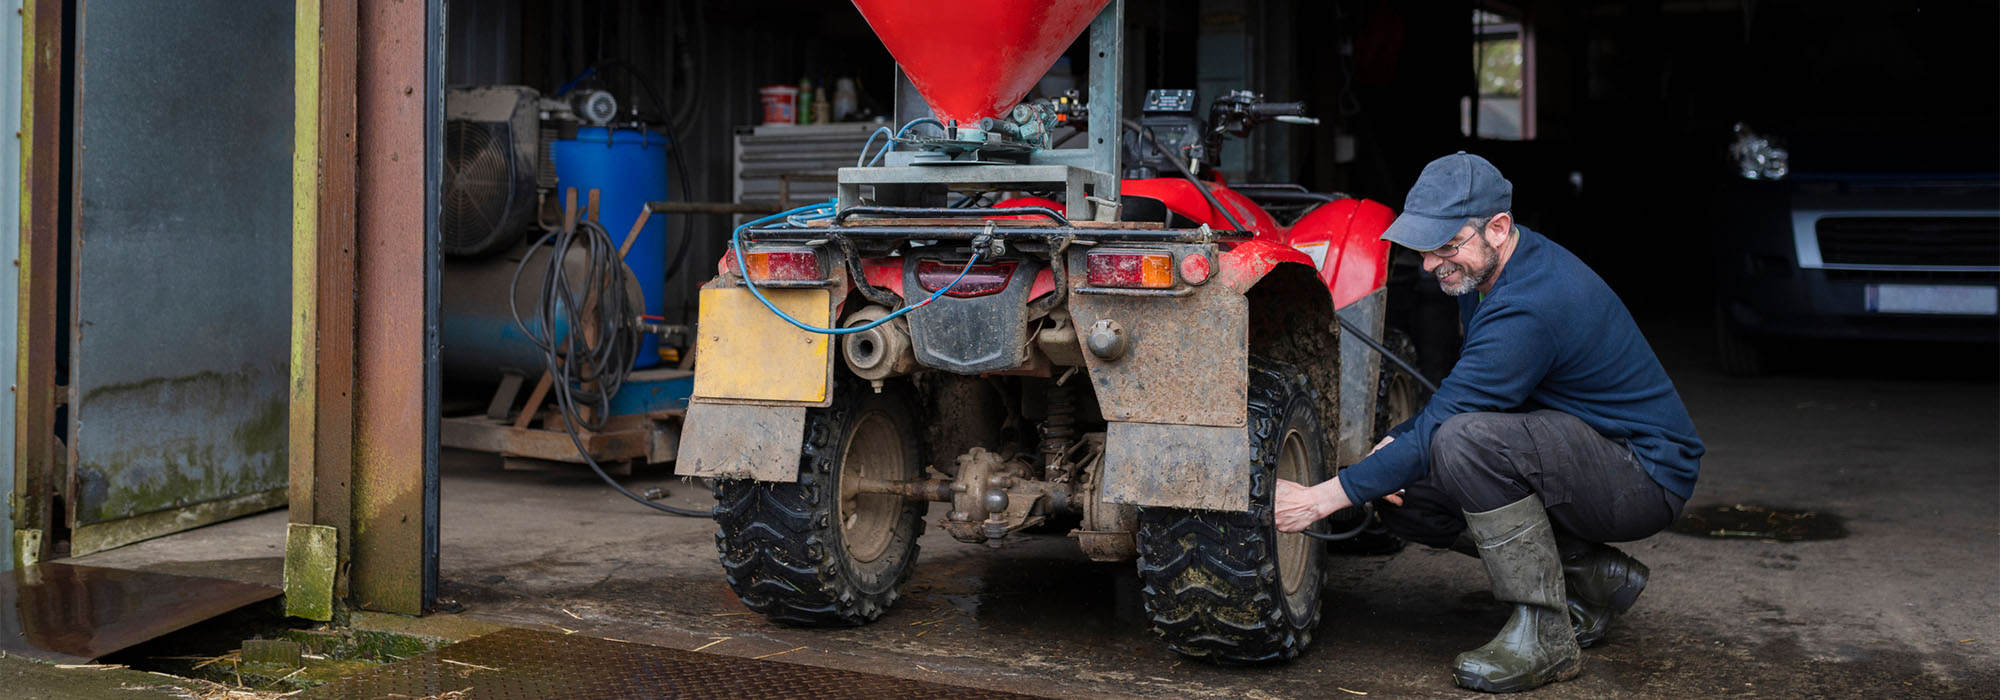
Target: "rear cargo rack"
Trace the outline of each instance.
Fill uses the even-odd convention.
[[[1058,242],[1067,240],[1132,242],[1205,243],[1249,240],[1250,232],[1218,231],[1205,226],[1188,229],[1168,229],[1152,222],[1099,222],[1073,221],[1046,207],[962,208],[858,206],[839,211],[832,220],[803,227],[771,227],[746,229],[743,236],[750,241],[796,242],[828,239],[879,242],[908,240],[969,241],[985,236],[1008,242]],[[988,218],[998,216],[1030,216],[1039,218]]]
[[[1205,225],[1190,229],[1167,229],[1155,222],[1075,222],[1048,207],[963,208],[856,206],[841,211],[829,220],[816,221],[804,226],[753,228],[743,230],[742,237],[752,242],[802,242],[811,245],[831,244],[843,253],[840,257],[857,292],[870,301],[893,309],[904,305],[903,297],[869,283],[860,266],[861,246],[868,246],[871,254],[883,254],[910,240],[971,243],[979,247],[998,240],[1026,252],[1048,253],[1056,291],[1030,304],[1037,313],[1044,313],[1064,303],[1068,294],[1067,266],[1062,251],[1070,245],[1093,245],[1097,243],[1160,243],[1207,244],[1248,240],[1253,234],[1240,231],[1217,231]],[[997,216],[1027,216],[1040,218],[988,218]]]

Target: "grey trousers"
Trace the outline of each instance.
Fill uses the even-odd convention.
[[[1390,531],[1408,540],[1438,547],[1450,547],[1465,527],[1463,512],[1490,511],[1534,494],[1539,495],[1559,533],[1595,542],[1635,541],[1663,530],[1679,516],[1684,501],[1652,480],[1628,445],[1602,436],[1576,417],[1552,409],[1526,413],[1467,413],[1451,417],[1439,428],[1432,441],[1432,466],[1428,476],[1406,487],[1402,507],[1378,501],[1376,512]]]

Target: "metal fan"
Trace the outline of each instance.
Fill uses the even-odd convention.
[[[539,128],[536,107],[538,96],[532,89],[509,86],[454,89],[448,93],[444,149],[444,190],[442,194],[442,248],[447,255],[482,257],[516,245],[533,222],[536,207]]]

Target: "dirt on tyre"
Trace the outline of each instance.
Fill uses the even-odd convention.
[[[917,556],[925,503],[909,503],[895,495],[842,493],[843,481],[916,479],[922,471],[921,448],[907,388],[892,382],[879,393],[850,377],[842,377],[832,407],[808,409],[797,483],[763,483],[747,480],[722,480],[715,483],[717,544],[728,584],[747,607],[777,622],[806,626],[852,626],[874,621],[896,601],[899,587],[910,575]]]
[[[1244,513],[1145,507],[1139,511],[1138,566],[1145,606],[1152,628],[1174,652],[1223,663],[1251,663],[1291,659],[1307,648],[1319,621],[1325,550],[1303,535],[1277,533],[1271,508],[1277,477],[1309,484],[1325,479],[1324,426],[1316,408],[1317,397],[1302,373],[1289,365],[1253,357],[1250,372],[1247,428],[1253,455],[1249,492],[1250,510]]]

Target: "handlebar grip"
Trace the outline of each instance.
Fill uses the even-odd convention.
[[[1256,103],[1248,106],[1248,110],[1251,114],[1262,116],[1272,116],[1301,115],[1305,113],[1305,105],[1301,102],[1287,102],[1285,103]]]

